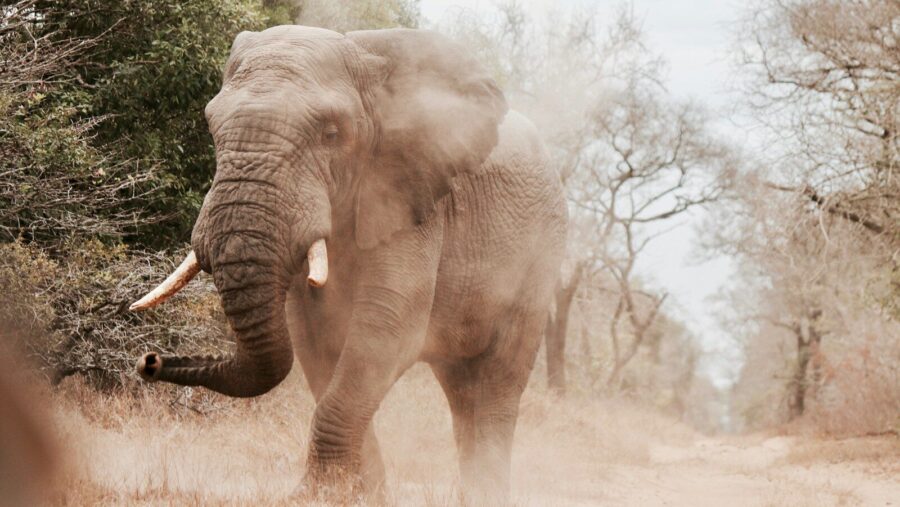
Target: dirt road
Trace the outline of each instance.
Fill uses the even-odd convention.
[[[900,468],[859,461],[833,463],[795,456],[798,449],[811,449],[827,444],[784,437],[763,440],[749,439],[729,441],[720,439],[699,439],[687,446],[656,445],[651,447],[651,459],[647,466],[619,466],[614,474],[617,479],[609,483],[605,503],[613,505],[731,506],[802,506],[847,505],[884,506],[900,505]]]

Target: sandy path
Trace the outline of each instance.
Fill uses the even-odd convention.
[[[900,505],[900,477],[866,472],[861,465],[820,463],[797,466],[786,461],[789,451],[797,442],[792,438],[779,437],[757,442],[704,439],[685,447],[659,445],[651,447],[651,460],[648,466],[618,467],[604,503],[615,505],[728,506],[797,506],[846,505],[885,506]]]

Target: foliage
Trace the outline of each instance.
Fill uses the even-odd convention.
[[[122,157],[160,166],[152,182],[160,191],[150,209],[167,217],[159,224],[142,224],[133,240],[146,245],[161,246],[188,239],[190,228],[214,169],[214,152],[203,115],[205,104],[218,90],[221,71],[233,38],[240,30],[264,28],[267,20],[258,5],[248,0],[138,0],[125,2],[120,0],[59,0],[32,5],[34,24],[28,29],[38,37],[50,34],[54,40],[95,40],[92,49],[66,68],[66,82],[48,92],[46,108],[68,107],[77,111],[77,121],[96,121],[92,144],[99,146],[115,143],[121,148]]]
[[[150,184],[156,167],[127,158],[117,146],[96,146],[91,138],[94,130],[103,118],[81,118],[77,108],[55,102],[50,98],[65,86],[70,68],[84,63],[87,51],[99,42],[93,38],[59,39],[54,31],[34,39],[23,27],[28,21],[27,2],[20,2],[19,8],[4,11],[0,24],[5,29],[0,32],[0,165],[0,241],[12,241],[18,238],[55,248],[68,237],[113,239],[135,231],[135,224],[154,220],[143,209],[155,193]]]
[[[167,305],[144,313],[129,312],[126,307],[173,268],[172,263],[164,253],[153,254],[130,251],[121,246],[107,246],[94,240],[65,245],[65,259],[53,259],[34,244],[28,245],[19,242],[0,244],[0,285],[5,289],[0,295],[0,321],[5,331],[44,369],[55,383],[74,373],[87,374],[94,380],[106,385],[115,385],[131,374],[137,355],[150,349],[168,352],[183,350],[219,352],[228,347],[218,299],[209,280],[193,283]]]
[[[325,27],[340,32],[346,32],[354,30],[403,27],[412,28],[418,27],[420,21],[419,6],[419,0],[301,0],[299,17],[297,19],[300,24]]]
[[[210,314],[176,306],[154,315],[138,316],[126,314],[123,305],[139,295],[151,278],[161,278],[170,264],[164,255],[129,251],[120,241],[136,232],[140,224],[154,223],[165,217],[145,210],[158,194],[157,168],[146,160],[128,157],[126,143],[105,143],[96,139],[109,117],[89,116],[89,108],[67,102],[67,98],[86,97],[96,88],[76,89],[86,83],[73,79],[75,70],[89,67],[103,39],[89,36],[70,37],[68,32],[49,23],[34,31],[33,11],[45,6],[32,0],[24,0],[2,12],[0,56],[0,262],[0,320],[2,333],[30,354],[56,380],[73,373],[89,373],[93,379],[118,382],[131,367],[136,350],[190,345],[197,338],[222,336]]]
[[[89,136],[97,122],[76,119],[71,108],[56,107],[39,115],[30,115],[28,111],[43,99],[41,94],[15,95],[0,91],[0,211],[0,233],[4,242],[21,238],[55,248],[63,241],[76,237],[116,238],[136,230],[138,221],[145,223],[154,221],[143,210],[155,192],[149,184],[155,175],[154,167],[124,157],[115,149],[98,149],[91,144]]]

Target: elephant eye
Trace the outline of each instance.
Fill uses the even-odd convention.
[[[339,137],[339,131],[337,126],[333,124],[328,124],[323,130],[322,137],[324,142],[330,144],[337,142]]]

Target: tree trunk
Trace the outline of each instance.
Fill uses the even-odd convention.
[[[809,391],[810,383],[807,379],[807,373],[810,361],[817,352],[821,338],[814,324],[814,319],[819,316],[819,312],[813,312],[809,318],[804,317],[799,324],[795,326],[794,330],[797,342],[797,357],[793,377],[790,384],[789,404],[789,419],[794,419],[804,414],[806,408]]]
[[[667,297],[667,293],[656,301],[650,312],[643,320],[639,318],[628,286],[623,286],[623,295],[616,310],[611,327],[611,331],[614,347],[614,364],[611,372],[607,380],[607,387],[612,393],[620,390],[624,369],[637,354],[655,320],[661,306]],[[620,355],[620,348],[617,331],[618,321],[622,313],[623,307],[627,313],[632,326],[633,340],[624,355]]]
[[[555,293],[556,309],[555,315],[549,315],[545,331],[545,343],[548,380],[548,387],[559,396],[564,396],[566,391],[565,350],[570,309],[585,265],[579,264],[575,269],[567,284],[561,280]]]
[[[588,385],[593,386],[594,384],[593,359],[592,347],[590,341],[590,330],[584,318],[582,318],[581,328],[580,332],[581,336],[581,348],[580,352],[581,362],[581,369],[583,373],[583,377],[589,381]]]
[[[797,358],[790,386],[789,411],[789,419],[794,419],[802,415],[805,410],[805,399],[807,383],[806,380],[806,372],[810,357],[809,344],[804,341],[800,332],[796,332],[797,344]]]

